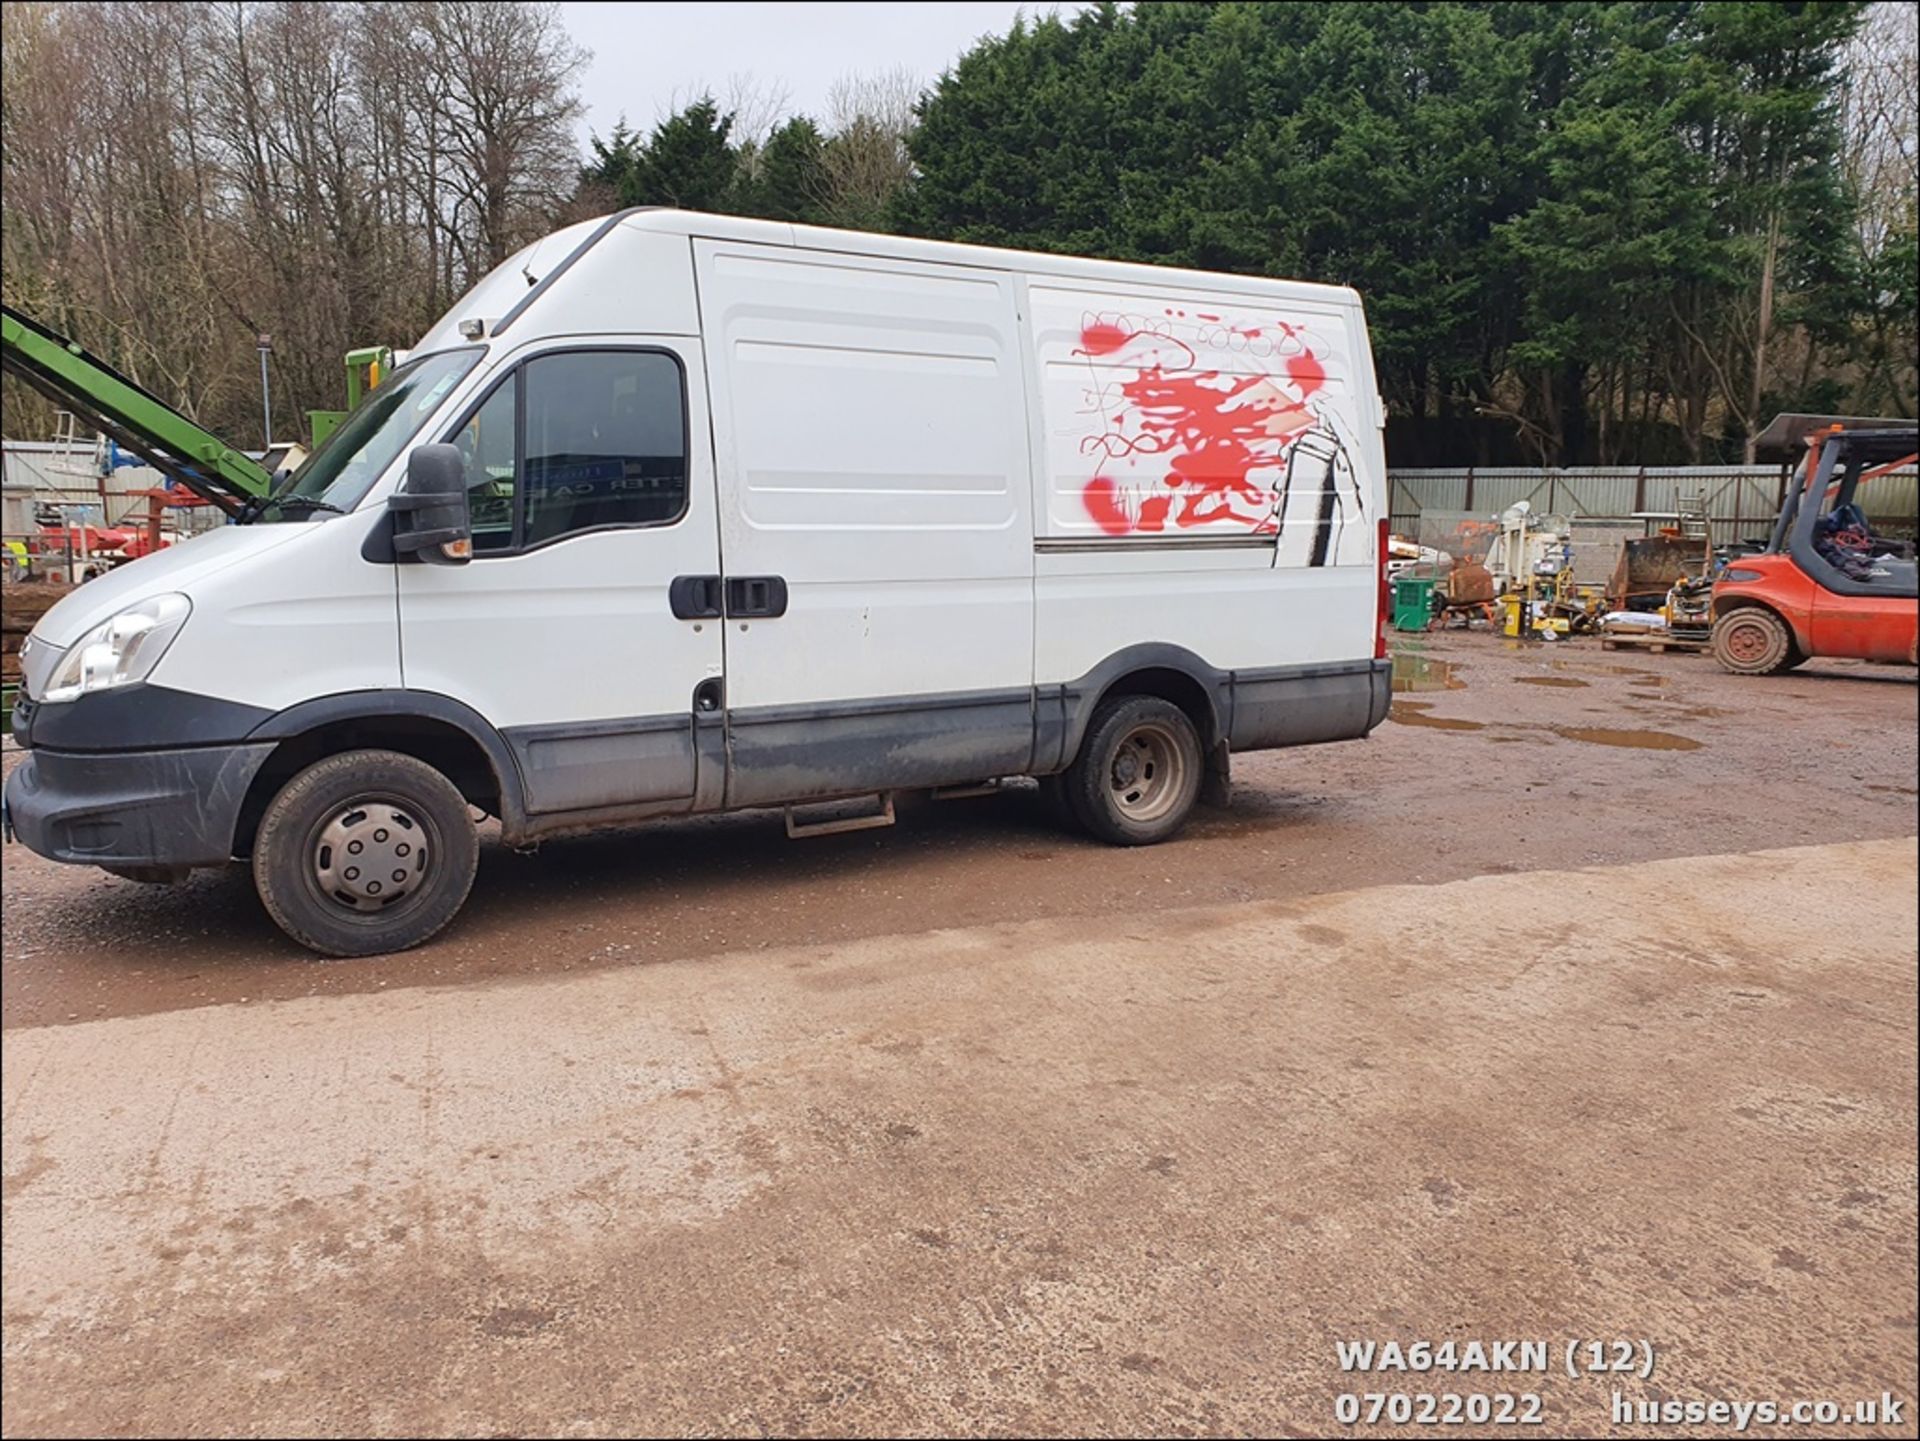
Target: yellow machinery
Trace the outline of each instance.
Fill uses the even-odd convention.
[[[1604,599],[1598,589],[1574,583],[1573,555],[1568,523],[1559,516],[1536,515],[1525,501],[1509,508],[1500,518],[1500,532],[1489,552],[1486,565],[1500,591],[1496,599],[1502,632],[1509,637],[1562,636],[1594,629],[1604,609]]]
[[[312,410],[308,412],[312,446],[316,450],[358,404],[364,391],[375,389],[395,363],[393,351],[386,346],[374,346],[348,352],[345,356],[348,408],[340,411]]]
[[[1679,639],[1693,639],[1703,641],[1709,638],[1712,628],[1711,609],[1713,578],[1709,575],[1683,575],[1672,584],[1661,612],[1667,623],[1669,633]]]
[[[1550,576],[1529,577],[1522,586],[1503,592],[1497,599],[1503,635],[1518,638],[1528,635],[1566,635],[1583,633],[1595,628],[1604,612],[1603,598],[1594,587],[1574,585],[1570,569]]]

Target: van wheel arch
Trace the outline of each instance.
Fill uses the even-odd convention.
[[[1065,688],[1068,714],[1056,768],[1063,771],[1073,762],[1085,741],[1093,715],[1109,700],[1134,695],[1155,696],[1173,703],[1187,715],[1200,739],[1209,773],[1225,773],[1231,674],[1212,667],[1185,648],[1160,642],[1126,647]]]
[[[523,828],[525,816],[520,776],[505,742],[476,714],[460,715],[466,708],[447,700],[444,706],[403,708],[388,699],[338,697],[297,706],[261,726],[250,739],[279,741],[253,778],[237,818],[232,848],[235,858],[249,855],[263,815],[275,796],[294,777],[318,761],[344,752],[369,749],[393,751],[422,761],[444,774],[471,805],[501,820],[509,841]]]
[[[1218,709],[1207,687],[1188,671],[1162,666],[1131,671],[1112,682],[1095,699],[1092,709],[1096,710],[1109,700],[1129,696],[1152,696],[1165,700],[1178,707],[1193,724],[1204,750],[1210,750],[1222,738]]]

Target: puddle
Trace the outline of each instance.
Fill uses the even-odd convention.
[[[1584,688],[1590,685],[1589,681],[1568,677],[1538,676],[1525,676],[1516,678],[1519,683],[1552,687],[1573,688]]]
[[[1397,693],[1464,689],[1468,683],[1454,674],[1457,666],[1453,663],[1405,651],[1392,655],[1392,690]]]
[[[1740,710],[1688,702],[1681,697],[1654,691],[1628,691],[1629,697],[1637,701],[1657,703],[1657,706],[1628,706],[1629,709],[1666,718],[1713,719],[1745,714]]]
[[[1580,661],[1558,659],[1548,662],[1552,669],[1562,671],[1578,671],[1633,676],[1635,684],[1650,687],[1663,687],[1669,684],[1669,676],[1647,671],[1641,667],[1593,661]]]
[[[1427,715],[1426,711],[1431,703],[1413,702],[1394,702],[1391,707],[1389,719],[1402,724],[1460,731],[1476,731],[1485,728],[1485,724],[1477,721]]]
[[[1655,750],[1689,751],[1701,748],[1702,742],[1663,731],[1554,726],[1553,731],[1563,738],[1609,746]]]

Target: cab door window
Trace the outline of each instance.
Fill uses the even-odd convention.
[[[589,530],[674,524],[686,511],[688,496],[685,389],[678,359],[665,353],[645,351],[566,351],[533,358],[514,370],[474,410],[451,440],[463,450],[476,555],[505,554],[540,546]]]
[[[608,527],[659,525],[676,521],[685,511],[688,493],[684,391],[680,368],[675,358],[659,352],[583,351],[537,357],[522,367],[525,396],[522,480],[524,512],[523,547],[540,545],[574,533]]]
[[[509,375],[470,417],[453,442],[463,454],[472,522],[473,546],[476,554],[513,549],[515,542],[515,500],[518,373]]]

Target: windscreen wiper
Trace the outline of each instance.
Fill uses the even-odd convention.
[[[262,510],[269,506],[277,506],[283,509],[297,509],[312,512],[324,512],[344,515],[350,512],[325,500],[314,497],[295,495],[289,495],[278,497],[270,497],[259,503]]]

